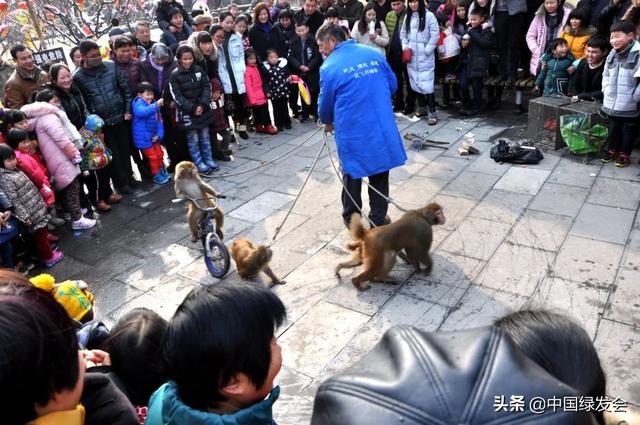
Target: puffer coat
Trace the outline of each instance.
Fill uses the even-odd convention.
[[[222,45],[218,46],[218,67],[219,77],[223,85],[225,94],[244,94],[246,90],[244,82],[245,62],[244,49],[242,39],[239,35],[233,33],[225,35],[225,40]],[[235,81],[235,90],[231,78]]]
[[[133,118],[132,123],[132,132],[134,145],[138,149],[147,149],[152,147],[152,137],[157,136],[161,141],[164,137],[164,129],[162,120],[160,114],[160,109],[155,101],[150,104],[140,97],[136,97],[132,103]]]
[[[14,206],[13,215],[22,222],[31,221],[32,225],[29,230],[34,231],[46,226],[49,218],[47,214],[47,209],[44,201],[37,188],[25,174],[19,170],[9,170],[4,168],[0,168],[0,189],[9,199]]]
[[[639,87],[636,82],[640,72],[640,43],[634,40],[631,45],[624,52],[618,52],[614,49],[608,55],[605,61],[602,82],[602,89],[604,96],[602,109],[606,114],[617,117],[637,117],[640,113],[638,106],[640,99]]]
[[[80,154],[58,114],[63,113],[48,103],[40,102],[24,105],[21,109],[29,119],[29,131],[35,130],[38,139],[39,147],[49,174],[53,179],[53,183],[56,190],[61,190],[67,187],[80,173],[79,166],[73,163],[73,159],[79,157]]]
[[[44,86],[54,91],[60,100],[63,109],[72,124],[79,130],[83,127],[88,114],[85,102],[81,92],[75,85],[72,85],[70,91],[66,91],[53,84],[49,84]]]
[[[408,74],[411,88],[416,92],[422,94],[429,94],[434,93],[435,63],[435,51],[440,33],[436,17],[431,12],[425,11],[425,25],[423,31],[419,31],[419,18],[417,13],[413,13],[410,18],[410,29],[407,33],[406,26],[407,14],[402,25],[400,36],[403,50],[409,47],[412,51],[412,59],[407,65]]]
[[[537,74],[540,58],[544,53],[544,49],[546,44],[547,36],[546,11],[543,4],[538,9],[529,27],[526,37],[526,42],[528,47],[532,54],[530,64],[530,72],[533,76]],[[568,5],[564,5],[562,21],[558,26],[557,35],[552,38],[559,38],[565,26],[566,26],[571,9]]]
[[[169,80],[169,90],[172,97],[177,105],[179,127],[185,130],[194,130],[203,128],[209,126],[212,120],[212,115],[210,107],[211,84],[204,70],[197,65],[193,65],[190,69],[186,70],[178,66],[172,73]],[[198,106],[202,106],[203,112],[199,117],[193,114]]]
[[[124,121],[124,114],[130,112],[131,95],[127,80],[119,70],[115,63],[110,61],[104,61],[102,65],[97,68],[89,69],[81,68],[76,71],[73,76],[73,80],[83,94],[89,112],[98,115],[105,121],[105,125],[113,125],[118,124]]]

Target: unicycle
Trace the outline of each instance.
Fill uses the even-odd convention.
[[[207,208],[201,207],[194,198],[179,198],[172,201],[179,202],[187,200],[193,203],[195,207],[204,212],[197,228],[198,236],[202,243],[204,252],[204,262],[210,274],[216,278],[221,278],[225,276],[229,269],[230,265],[230,256],[227,247],[219,238],[216,232],[214,221],[211,213],[217,209],[217,200],[215,200],[215,206]]]

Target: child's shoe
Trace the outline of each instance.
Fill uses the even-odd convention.
[[[212,172],[216,172],[220,170],[220,168],[215,161],[211,160],[212,161],[207,161],[206,164],[211,170]]]
[[[627,166],[630,162],[630,156],[624,153],[620,153],[616,161],[616,167],[622,168]]]
[[[256,125],[255,128],[255,132],[260,133],[264,133],[265,131],[265,126],[261,125]]]
[[[204,164],[198,164],[197,167],[199,173],[204,175],[208,175],[211,173],[211,169],[207,166]]]
[[[164,177],[165,176],[169,181],[171,180],[171,176],[165,167],[163,167],[160,171]]]
[[[163,185],[169,182],[170,180],[169,178],[162,173],[162,171],[159,171],[157,174],[153,175],[153,182],[160,185]]]
[[[50,268],[54,266],[61,261],[64,257],[64,255],[62,251],[53,251],[53,253],[52,257],[48,260],[44,261],[44,264],[46,268]]]
[[[95,226],[96,222],[96,220],[85,218],[87,217],[81,217],[81,218],[77,220],[72,222],[72,229],[75,230],[82,230],[91,228]]]
[[[608,163],[613,161],[617,157],[617,153],[614,149],[610,149],[602,156],[601,161],[603,163]]]
[[[264,126],[264,128],[263,129],[265,133],[273,135],[278,133],[278,130],[272,125],[271,124]]]
[[[249,138],[249,136],[247,132],[247,129],[245,125],[238,125],[238,127],[237,128],[239,137],[240,137],[245,140]]]

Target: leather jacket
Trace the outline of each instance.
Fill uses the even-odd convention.
[[[535,396],[547,400],[554,397],[562,402],[565,397],[581,397],[575,390],[562,383],[520,352],[504,332],[494,326],[455,332],[425,332],[409,326],[397,326],[389,330],[373,349],[348,369],[324,382],[317,392],[313,410],[312,425],[385,425],[389,424],[408,425],[424,424],[443,425],[456,424],[473,425],[477,424],[596,425],[595,419],[588,411],[564,412],[561,407],[556,409],[548,408],[541,414],[532,413],[529,403]],[[509,404],[512,396],[522,396],[524,401],[523,411],[510,411]],[[498,409],[498,401],[506,403],[507,407]]]

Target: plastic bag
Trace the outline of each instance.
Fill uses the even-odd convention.
[[[563,140],[571,152],[578,154],[598,153],[603,145],[606,141],[608,134],[608,129],[604,125],[598,124],[592,126],[590,116],[586,114],[575,114],[573,115],[564,115],[560,117],[560,130]]]
[[[454,34],[451,27],[447,27],[443,32],[444,34],[444,38],[441,44],[437,46],[439,59],[442,60],[448,59],[460,55],[460,45],[458,40]]]

